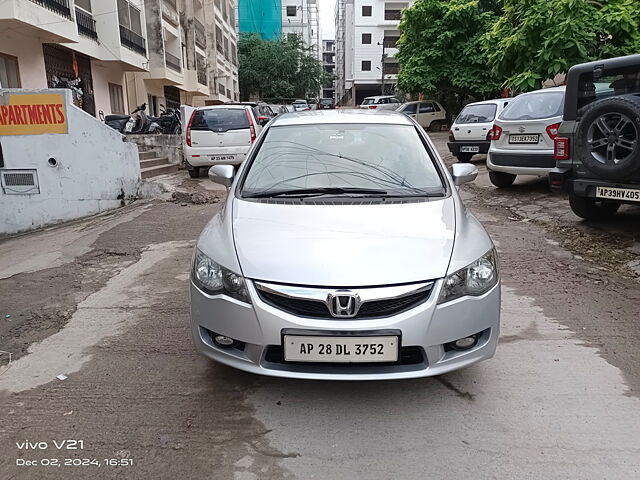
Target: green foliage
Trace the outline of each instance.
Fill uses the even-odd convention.
[[[242,34],[238,43],[239,71],[239,83],[242,99],[248,99],[251,94],[257,94],[261,99],[272,98],[299,98],[316,97],[323,82],[327,79],[321,63],[318,59],[311,55],[299,36],[289,36],[278,41],[263,40],[258,34]]]
[[[483,39],[483,44],[488,54],[489,62],[500,77],[506,79],[506,84],[517,91],[526,91],[540,88],[542,80],[554,78],[557,74],[566,72],[572,65],[588,61],[640,52],[640,3],[636,0],[504,0],[504,12]]]
[[[487,56],[482,47],[481,39],[495,21],[500,10],[500,0],[417,0],[412,7],[404,11],[400,28],[402,33],[398,44],[399,50],[397,57],[402,65],[398,79],[398,88],[411,93],[421,93],[442,98],[455,96],[461,99],[469,97],[480,99],[497,96],[502,82],[487,65]]]

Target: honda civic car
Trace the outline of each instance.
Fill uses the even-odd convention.
[[[216,165],[209,170],[210,179],[229,188],[226,201],[201,233],[194,251],[190,282],[192,334],[198,351],[209,358],[244,371],[273,376],[333,380],[368,380],[409,378],[436,375],[492,358],[498,341],[500,313],[500,284],[496,249],[482,225],[464,206],[457,191],[460,185],[475,180],[478,171],[472,164],[456,164],[447,169],[424,130],[412,119],[399,113],[358,110],[323,110],[277,116],[261,133],[236,175],[231,165]]]

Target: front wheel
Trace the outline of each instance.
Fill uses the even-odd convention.
[[[516,178],[516,175],[508,173],[502,172],[493,171],[489,171],[489,177],[492,184],[499,188],[505,188],[511,186],[514,182]]]
[[[620,203],[599,200],[594,198],[578,196],[573,193],[569,197],[570,206],[573,212],[578,216],[586,220],[600,220],[608,218],[614,215],[620,207]]]
[[[199,178],[200,176],[200,169],[199,167],[195,167],[192,169],[188,170],[189,176],[192,178]]]

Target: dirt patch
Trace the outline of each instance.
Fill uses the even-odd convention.
[[[171,201],[175,203],[179,203],[184,206],[189,203],[198,205],[202,204],[213,203],[218,203],[220,200],[217,195],[204,191],[187,192],[183,191],[174,191],[171,196]]]

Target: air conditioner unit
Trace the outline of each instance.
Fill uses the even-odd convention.
[[[33,169],[0,169],[0,183],[4,194],[39,194],[40,192],[37,174],[37,170]]]

